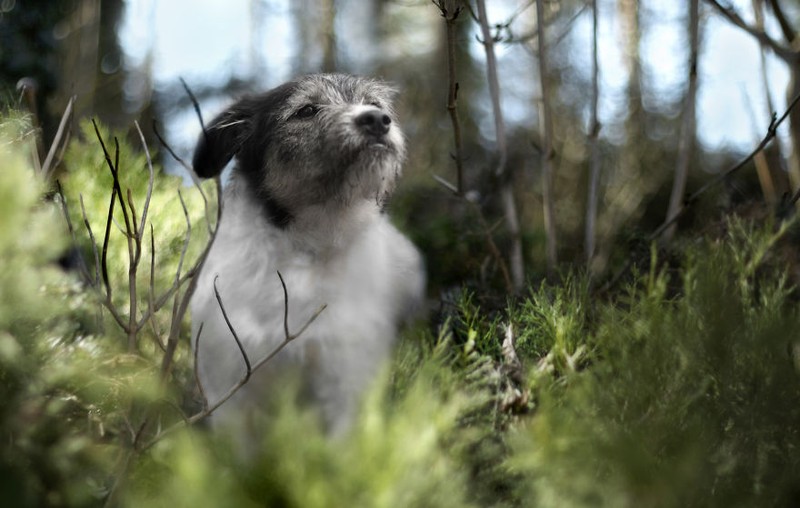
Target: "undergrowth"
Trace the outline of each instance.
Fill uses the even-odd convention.
[[[678,270],[663,268],[654,249],[650,265],[613,294],[597,297],[582,275],[566,275],[559,284],[534,285],[526,296],[509,300],[503,308],[485,309],[475,291],[457,291],[433,326],[421,325],[403,334],[391,363],[370,390],[352,433],[337,439],[325,438],[314,414],[294,404],[293,389],[286,386],[277,415],[263,425],[268,430],[247,461],[232,452],[234,445],[185,420],[201,408],[193,382],[187,318],[174,324],[176,300],[188,290],[185,284],[156,311],[152,301],[173,286],[179,263],[194,264],[208,238],[207,211],[198,192],[157,170],[139,277],[131,279],[127,245],[119,209],[114,213],[108,251],[109,302],[93,254],[102,245],[112,182],[93,129],[86,127],[68,151],[62,197],[49,191],[27,162],[31,139],[21,119],[9,117],[0,122],[0,341],[0,493],[4,506],[292,506],[296,507],[403,506],[583,507],[792,506],[800,505],[800,321],[797,294],[773,252],[776,244],[790,242],[795,223],[756,225],[730,218],[725,237],[695,240],[684,250]],[[147,162],[139,150],[120,142],[120,180],[139,214],[147,186]],[[113,306],[128,323],[128,312],[153,314],[132,342],[109,311]],[[88,269],[62,269],[56,261],[75,243]],[[170,369],[163,369],[168,334],[177,326],[179,340]],[[178,188],[183,196],[192,230],[188,239]],[[81,198],[94,236],[88,235],[80,205]],[[74,230],[70,232],[63,217],[63,198]],[[139,289],[132,306],[130,281]],[[104,140],[114,136],[100,128]]]

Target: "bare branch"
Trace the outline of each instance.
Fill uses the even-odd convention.
[[[136,217],[137,216],[134,203],[132,189],[127,187],[126,192],[128,205],[131,215],[132,220],[131,221],[133,228],[133,237],[138,240],[139,236],[139,231],[137,222]]]
[[[484,236],[491,255],[501,272],[507,293],[514,293],[514,284],[504,259],[501,252],[497,246],[492,235],[494,230],[488,223],[477,200],[471,198],[470,193],[459,195],[454,185],[441,177],[434,174],[433,177],[436,182],[462,199],[476,215],[480,224],[481,234]]]
[[[97,245],[86,212],[82,194],[79,194],[79,198],[83,220],[89,236],[93,252],[95,264],[95,273],[94,286],[98,285],[100,282],[100,260]]]
[[[172,321],[167,342],[166,352],[162,360],[161,371],[162,378],[165,380],[170,371],[175,352],[177,348],[180,335],[181,322],[187,311],[190,299],[196,288],[197,284],[197,278],[195,275],[201,270],[206,258],[212,242],[210,240],[194,267],[185,274],[159,301],[156,305],[156,311],[165,303],[171,295],[175,295],[172,317]],[[181,298],[179,292],[181,286],[186,280],[190,280],[189,286]]]
[[[230,321],[222,301],[217,285],[218,275],[216,275],[213,282],[214,293],[224,319],[233,337],[240,352],[246,367],[246,373],[242,383],[246,383],[249,379],[252,372],[251,364],[249,358],[239,337]],[[288,314],[288,305],[286,311]]]
[[[78,246],[77,238],[69,212],[67,202],[63,192],[63,189],[59,180],[56,180],[56,194],[60,202],[70,236],[72,240],[73,248],[77,250]],[[91,278],[83,256],[78,250],[79,267],[81,274],[87,282],[91,284]]]
[[[204,203],[204,209],[206,218],[208,233],[212,234],[211,220],[209,214],[209,204],[208,199],[194,170],[188,163],[175,153],[171,147],[162,136],[158,130],[156,123],[154,121],[153,126],[154,133],[161,144],[173,158],[175,160],[185,169],[192,180],[194,185],[198,190]]]
[[[201,109],[199,103],[197,99],[183,78],[179,78],[181,83],[189,98],[192,104],[197,117],[201,126],[203,132],[206,137],[207,135],[207,131],[203,119]]]
[[[191,425],[208,417],[217,409],[228,400],[249,381],[251,373],[270,361],[295,339],[299,338],[327,307],[327,304],[321,305],[296,333],[291,333],[288,326],[288,293],[281,274],[278,275],[284,290],[284,340],[267,355],[254,364],[250,364],[249,359],[232,324],[229,320],[216,285],[218,275],[214,280],[214,291],[224,319],[236,342],[245,361],[247,369],[245,375],[220,398],[213,405],[209,405],[204,394],[204,409],[186,420],[177,423],[157,435],[141,449],[147,449],[168,434],[185,425]],[[201,322],[196,339],[194,356],[195,366],[195,373],[197,373],[197,358],[199,347],[199,339],[202,328]],[[204,392],[198,378],[197,382],[202,394]]]
[[[464,194],[464,178],[461,127],[457,107],[459,84],[457,80],[456,65],[456,22],[464,7],[460,0],[434,0],[434,4],[439,8],[446,25],[447,53],[448,85],[447,109],[450,115],[454,138],[454,151],[453,156],[456,166],[457,184],[458,194]]]
[[[141,223],[139,227],[140,234],[143,235],[154,185],[154,170],[151,156],[145,139],[141,129],[137,121],[133,121],[139,135],[146,159],[149,173],[149,177],[147,191],[141,217]]]
[[[66,107],[59,124],[57,131],[41,169],[42,174],[45,180],[49,178],[54,168],[57,164],[55,157],[59,147],[62,145],[62,139],[66,145],[66,140],[69,136],[68,129],[68,121],[72,116],[74,102],[76,96],[71,96]]]
[[[318,316],[327,306],[327,304],[323,304],[301,328],[294,334],[290,333],[288,324],[289,302],[288,291],[285,282],[281,273],[277,271],[278,276],[282,287],[284,298],[284,326],[285,342],[290,342],[302,334],[309,325],[315,321]]]
[[[160,337],[160,333],[157,329],[155,319],[155,306],[154,302],[155,294],[155,279],[154,275],[155,269],[155,256],[154,233],[154,228],[152,222],[150,224],[150,267],[149,286],[148,299],[148,306],[149,320],[153,329],[154,337],[155,341],[162,351],[166,352],[166,347]],[[143,317],[143,321],[139,325],[139,329],[143,328],[145,322]]]
[[[790,65],[797,59],[798,55],[794,50],[781,44],[777,41],[773,39],[763,30],[752,26],[742,19],[736,11],[731,7],[724,7],[716,0],[704,0],[709,4],[719,13],[731,23],[748,33],[761,43],[768,47],[780,58]]]
[[[789,22],[785,14],[778,1],[779,0],[769,0],[770,6],[781,28],[784,37],[789,44],[792,46],[797,36],[796,32]]]
[[[203,411],[204,413],[208,411],[208,400],[206,396],[201,382],[199,378],[198,365],[198,359],[200,344],[200,339],[205,322],[201,322],[198,329],[195,339],[193,359],[193,368],[196,386],[197,386],[200,393],[203,404]]]
[[[433,174],[432,177],[435,181],[441,185],[446,189],[456,195],[458,195],[459,191],[457,187],[439,175]]]
[[[721,183],[752,161],[777,135],[777,129],[789,116],[800,100],[800,93],[791,102],[783,114],[779,118],[774,114],[765,135],[760,142],[747,156],[727,170],[722,172],[702,186],[692,194],[686,198],[684,205],[679,212],[663,223],[647,237],[647,241],[651,242],[656,239],[669,227],[682,217],[690,208],[705,192]],[[618,281],[628,272],[633,265],[633,260],[629,259],[623,267],[600,289],[601,293],[606,292],[615,286]]]

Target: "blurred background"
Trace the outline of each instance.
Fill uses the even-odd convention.
[[[446,21],[437,2],[426,0],[70,0],[0,0],[0,86],[6,101],[34,110],[48,147],[70,97],[76,97],[72,122],[93,117],[113,128],[129,132],[137,119],[167,172],[185,171],[160,146],[152,131],[155,125],[178,155],[189,160],[200,126],[182,80],[197,98],[207,120],[242,93],[267,89],[302,73],[345,72],[382,77],[399,87],[399,117],[409,139],[410,154],[405,177],[392,209],[397,219],[427,254],[434,291],[467,281],[498,283],[502,271],[483,237],[492,236],[503,254],[519,243],[528,279],[542,277],[548,268],[587,264],[595,273],[607,273],[665,220],[677,163],[686,157],[689,171],[684,193],[691,192],[755,147],[766,133],[773,111],[782,112],[794,87],[790,37],[800,10],[798,0],[740,0],[724,3],[747,27],[737,26],[710,2],[700,0],[697,20],[690,16],[693,0],[544,0],[542,21],[537,19],[536,1],[490,0],[485,4],[496,56],[500,101],[507,137],[506,177],[494,174],[498,150],[483,40],[473,3],[448,2],[465,7],[454,23],[465,184],[471,200],[453,195],[433,178],[455,181],[453,129],[447,109],[448,90]],[[798,185],[792,181],[791,130],[784,124],[759,166],[749,166],[679,222],[681,232],[708,225],[720,212],[748,202],[775,206]],[[552,196],[557,260],[548,258],[546,244],[552,240],[545,229],[542,160],[552,161]],[[599,170],[594,247],[587,247],[587,208],[593,159]],[[552,157],[543,157],[542,84],[548,86]],[[593,136],[593,10],[597,12],[597,137]],[[508,226],[508,211],[499,197],[504,184],[512,189],[520,231]],[[541,76],[538,33],[544,25],[548,66]],[[697,31],[696,89],[690,87],[693,26]],[[690,115],[693,128],[687,131],[686,115]]]

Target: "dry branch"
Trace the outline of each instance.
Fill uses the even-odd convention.
[[[217,285],[218,275],[216,275],[213,282],[213,286],[215,297],[226,324],[240,352],[246,367],[246,372],[241,382],[243,384],[247,382],[251,376],[252,370],[251,363],[246,351],[233,326],[229,318],[218,289]],[[285,316],[284,323],[288,334],[288,327]],[[288,314],[288,307],[286,311]]]
[[[203,410],[188,418],[175,424],[156,435],[153,439],[143,446],[142,450],[147,449],[168,434],[184,426],[191,425],[211,416],[219,407],[227,401],[250,380],[252,373],[270,361],[293,341],[300,337],[328,306],[325,304],[321,305],[301,327],[298,331],[292,333],[288,327],[289,305],[289,294],[282,275],[277,272],[283,290],[284,300],[284,340],[267,355],[253,364],[240,340],[233,324],[228,317],[223,302],[216,285],[217,276],[214,280],[214,289],[216,298],[224,319],[238,347],[246,366],[246,374],[218,400],[210,406],[206,397],[204,391],[197,375],[197,364],[203,325],[201,321],[195,340],[194,360],[195,364],[195,378],[203,400]]]
[[[767,46],[778,56],[786,62],[791,64],[797,57],[797,53],[791,48],[783,45],[771,37],[763,30],[749,24],[731,7],[726,7],[722,5],[716,0],[704,0],[731,23],[748,33],[755,38],[762,44]]]
[[[774,115],[765,135],[757,146],[743,159],[702,186],[685,199],[683,206],[678,213],[663,223],[645,239],[649,242],[654,241],[669,227],[682,217],[698,200],[707,191],[715,187],[741,169],[754,159],[756,155],[763,151],[770,142],[776,137],[778,128],[789,116],[800,100],[800,93],[790,103],[780,117]],[[634,263],[633,259],[628,259],[625,265],[601,288],[599,292],[606,292],[615,286],[624,275],[630,270]],[[800,198],[800,190],[792,198],[793,202]]]
[[[797,35],[795,31],[791,25],[777,0],[769,0],[770,6],[778,22],[784,37],[790,44],[793,44]]]
[[[446,25],[447,55],[448,85],[447,107],[453,128],[454,142],[454,151],[452,155],[455,162],[457,179],[456,187],[459,195],[463,195],[465,191],[464,180],[462,144],[461,129],[457,106],[459,86],[457,79],[456,62],[456,22],[463,9],[461,0],[434,0],[434,4],[439,8]]]
[[[56,133],[44,162],[41,168],[41,172],[45,180],[49,179],[57,163],[56,155],[60,146],[65,146],[69,136],[69,131],[68,127],[69,121],[72,117],[75,96],[71,96],[69,100],[61,119]]]

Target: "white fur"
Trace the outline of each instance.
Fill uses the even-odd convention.
[[[198,348],[198,376],[210,405],[217,402],[245,375],[245,364],[218,306],[213,287],[215,277],[224,306],[252,364],[266,356],[284,340],[284,298],[277,271],[281,272],[289,292],[289,331],[296,332],[323,303],[328,305],[316,321],[274,359],[255,372],[247,384],[217,410],[214,421],[243,425],[254,408],[261,408],[268,392],[282,389],[282,367],[301,373],[332,434],[348,429],[357,410],[360,395],[388,357],[400,323],[411,316],[423,299],[424,272],[420,255],[412,243],[391,225],[374,200],[364,200],[343,209],[320,207],[303,209],[284,230],[267,222],[263,210],[243,188],[245,181],[234,177],[224,192],[224,211],[217,235],[199,278],[191,303],[193,338],[202,322],[203,326]]]

